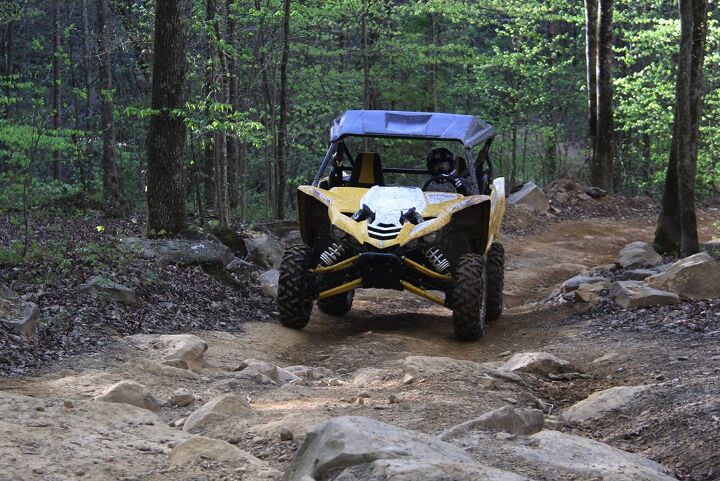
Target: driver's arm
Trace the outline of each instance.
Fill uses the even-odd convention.
[[[458,193],[465,196],[468,195],[469,190],[466,181],[462,177],[456,176],[452,176],[451,180]]]

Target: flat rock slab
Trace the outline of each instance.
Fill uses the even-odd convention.
[[[370,418],[350,416],[331,419],[314,427],[306,436],[285,474],[284,481],[300,481],[304,476],[324,480],[351,467],[384,459],[410,459],[426,462],[432,462],[474,464],[473,459],[463,450],[436,437],[386,424]]]
[[[455,359],[447,357],[417,356],[409,356],[404,359],[403,365],[405,372],[417,377],[418,376],[453,375],[465,376],[484,373],[491,370],[475,362]]]
[[[243,471],[243,478],[261,481],[279,479],[281,473],[256,457],[224,441],[200,436],[195,436],[175,446],[170,455],[170,464],[174,466],[181,466],[207,462],[209,460],[224,463],[228,463]]]
[[[112,299],[126,305],[132,305],[136,303],[136,298],[134,290],[102,276],[94,276],[77,288],[82,292],[99,297],[103,297]]]
[[[571,278],[565,281],[561,286],[561,291],[564,293],[568,293],[577,290],[580,286],[584,284],[606,283],[610,280],[604,277],[596,276],[579,275]]]
[[[662,263],[663,259],[653,248],[649,243],[641,241],[637,241],[627,245],[620,251],[617,263],[625,269],[633,269],[656,266]]]
[[[208,265],[223,268],[235,258],[232,251],[224,244],[208,240],[168,239],[144,239],[131,237],[124,239],[125,244],[145,258],[155,258],[164,263],[184,265]]]
[[[487,413],[478,418],[457,425],[448,429],[441,434],[440,438],[444,440],[450,440],[469,431],[476,429],[483,429],[495,431],[500,431],[513,434],[527,435],[537,433],[543,428],[544,422],[544,416],[543,412],[537,409],[514,408],[509,406],[506,406]]]
[[[153,412],[130,405],[86,400],[55,398],[36,398],[0,392],[0,451],[2,455],[2,480],[73,480],[80,479],[105,481],[136,478],[138,473],[157,472],[167,467],[171,444],[181,442],[188,437],[185,433],[166,426],[162,419]],[[84,472],[83,478],[77,475]]]
[[[510,455],[528,464],[535,465],[538,469],[552,474],[552,479],[598,479],[618,481],[677,481],[674,477],[667,474],[667,468],[644,457],[618,449],[603,443],[585,438],[552,430],[544,430],[530,437],[530,444],[514,446]]]
[[[651,287],[676,293],[682,298],[694,300],[720,298],[720,265],[707,252],[702,252],[677,261],[666,271],[648,278],[644,281]]]
[[[470,481],[523,481],[527,478],[505,471],[479,464],[440,462],[432,462],[409,459],[383,459],[345,469],[334,481]]]
[[[622,307],[632,309],[652,306],[676,304],[680,302],[679,296],[675,293],[661,290],[653,288],[642,282],[636,281],[619,281],[612,286],[611,293],[615,302]]]
[[[621,411],[635,404],[638,395],[652,387],[652,385],[645,385],[641,386],[620,386],[596,392],[585,399],[580,401],[564,411],[562,417],[569,422],[579,422],[579,423],[601,419]]]

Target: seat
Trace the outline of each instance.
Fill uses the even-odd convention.
[[[358,187],[369,188],[373,186],[384,186],[385,184],[381,161],[379,154],[371,152],[359,153],[356,158],[353,167],[348,184],[349,187]]]

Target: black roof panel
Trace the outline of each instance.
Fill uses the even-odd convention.
[[[457,114],[426,112],[416,112],[373,110],[348,110],[334,120],[331,130],[331,142],[350,136],[426,139],[435,139],[461,142],[467,147],[472,147],[493,137],[495,132],[492,126],[474,116]]]

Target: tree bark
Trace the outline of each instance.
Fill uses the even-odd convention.
[[[288,80],[287,70],[289,58],[290,12],[291,14],[291,0],[284,0],[284,8],[282,42],[282,53],[280,67],[280,116],[278,132],[277,153],[277,165],[278,173],[277,178],[276,199],[277,203],[276,210],[277,216],[280,220],[284,218],[284,210],[286,183],[286,148],[288,113]]]
[[[214,209],[221,226],[228,226],[230,221],[230,212],[228,190],[228,176],[227,135],[225,118],[221,118],[221,128],[214,133],[214,162],[213,166],[214,188]],[[213,49],[217,54],[217,58],[219,65],[218,73],[212,82],[217,85],[215,103],[225,106],[229,105],[229,93],[227,61],[225,51],[217,47]],[[213,0],[208,2],[208,7],[213,9],[212,14],[212,25],[215,35],[213,41],[220,42],[224,41],[226,36],[221,23],[223,16],[223,4]]]
[[[53,75],[52,98],[52,126],[56,136],[60,128],[61,120],[61,38],[60,11],[60,4],[59,0],[52,0],[52,6],[53,28],[53,57],[52,61]],[[62,160],[60,150],[55,150],[53,156],[53,175],[56,181],[62,181]]]
[[[588,123],[589,145],[589,163],[591,170],[591,177],[594,177],[594,169],[596,168],[595,145],[597,133],[597,69],[598,47],[598,7],[597,0],[585,0],[586,30],[586,56],[587,78],[586,82],[588,99]]]
[[[87,0],[81,0],[83,35],[83,71],[85,94],[86,94],[85,101],[84,124],[86,144],[83,150],[81,163],[82,167],[81,172],[81,180],[85,189],[89,191],[92,190],[92,176],[93,165],[92,144],[91,139],[92,133],[92,120],[94,116],[93,107],[93,99],[91,77],[92,57],[90,39],[90,31]]]
[[[152,109],[154,114],[151,118],[147,137],[148,161],[147,184],[148,218],[147,232],[149,236],[165,235],[173,235],[184,229],[186,224],[184,169],[183,157],[186,133],[186,127],[181,116],[174,114],[173,110],[183,108],[184,104],[183,90],[187,68],[185,52],[187,41],[187,24],[190,12],[189,0],[157,0],[155,14],[154,57],[152,76]]]
[[[103,139],[102,167],[103,173],[103,197],[107,211],[115,215],[120,214],[123,202],[117,166],[115,159],[115,128],[113,112],[113,93],[111,56],[109,49],[107,22],[108,16],[108,0],[97,0],[97,12],[98,46],[100,62],[99,70],[100,76],[101,122],[101,127]]]
[[[614,138],[613,93],[612,81],[613,31],[613,0],[599,0],[598,45],[597,76],[597,126],[595,146],[595,160],[591,168],[591,180],[592,184],[605,190],[609,193],[613,192]]]
[[[228,56],[228,76],[229,102],[232,113],[239,111],[238,90],[238,79],[236,71],[236,58],[237,44],[236,23],[234,15],[230,10],[234,0],[227,0],[226,7],[227,41],[233,50],[232,54]],[[238,186],[239,140],[237,134],[230,132],[227,136],[227,166],[228,188],[229,206],[234,209],[238,207]]]
[[[695,190],[699,137],[699,126],[701,118],[702,100],[703,71],[707,32],[707,0],[692,0],[691,16],[692,20],[690,63],[688,89],[688,114],[687,137],[687,145],[679,152],[678,165],[678,177],[679,185],[681,240],[681,256],[686,257],[699,252],[699,247],[695,201]]]

